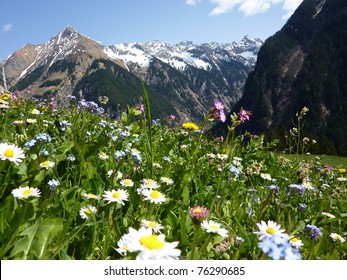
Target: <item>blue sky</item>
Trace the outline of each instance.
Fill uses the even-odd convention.
[[[169,43],[177,43],[188,40],[198,43],[219,42],[224,43],[241,40],[245,35],[265,39],[272,35],[284,25],[288,17],[303,0],[61,0],[57,1],[37,0],[1,0],[0,33],[0,62],[27,43],[36,44],[46,43],[49,39],[61,31],[67,26],[71,26],[81,33],[101,42],[105,45],[109,45],[124,42],[158,40]]]

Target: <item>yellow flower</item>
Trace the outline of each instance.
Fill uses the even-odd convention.
[[[186,122],[188,123],[184,123],[183,122],[182,127],[187,129],[198,130],[199,128],[195,123],[191,122]]]
[[[341,173],[345,173],[346,172],[346,168],[341,168],[337,170]]]

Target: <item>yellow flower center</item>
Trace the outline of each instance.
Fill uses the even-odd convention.
[[[150,194],[151,197],[155,199],[158,199],[160,197],[160,193],[157,191],[152,191]]]
[[[129,249],[128,246],[123,246],[123,250],[126,251],[130,250]]]
[[[192,211],[195,213],[201,213],[204,211],[200,208],[196,208]]]
[[[45,167],[49,167],[49,161],[46,161],[41,164]]]
[[[295,237],[291,239],[293,243],[294,242],[297,242],[298,240],[299,239]]]
[[[89,209],[87,209],[83,212],[88,215],[92,214],[92,211]]]
[[[149,222],[149,227],[151,228],[155,228],[156,227],[156,223],[152,221]]]
[[[271,235],[273,235],[275,233],[275,229],[271,227],[268,227],[266,230],[267,233]]]
[[[119,192],[116,192],[112,194],[112,197],[116,199],[120,198],[121,196]]]
[[[107,155],[106,153],[102,152],[101,151],[101,156],[104,157],[108,156]]]
[[[220,228],[215,225],[211,225],[210,228],[217,231],[220,230],[218,229]]]
[[[31,189],[28,189],[23,192],[23,196],[27,197],[28,196],[33,192]]]
[[[4,156],[8,157],[9,158],[15,157],[14,156],[14,150],[10,149],[8,149],[4,152]]]
[[[148,236],[142,236],[140,240],[140,244],[147,248],[148,249],[152,250],[157,249],[162,249],[165,243],[160,240],[156,235],[152,235]]]

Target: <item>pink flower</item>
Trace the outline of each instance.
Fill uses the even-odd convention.
[[[241,109],[238,115],[239,119],[242,122],[246,122],[244,121],[249,120],[251,115],[252,115],[251,111],[247,111],[243,109]]]
[[[226,116],[224,111],[222,109],[220,112],[220,120],[223,122],[227,121],[226,120]]]
[[[190,209],[190,217],[194,220],[200,222],[205,219],[208,215],[209,214],[209,210],[205,207],[199,206],[195,206]]]
[[[216,109],[220,111],[224,110],[224,106],[222,102],[218,100],[214,103]]]

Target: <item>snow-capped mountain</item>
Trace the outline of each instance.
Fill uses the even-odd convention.
[[[243,86],[248,73],[253,69],[259,49],[262,44],[261,40],[245,36],[241,41],[228,44],[212,43],[197,44],[190,41],[173,44],[164,43],[159,41],[124,43],[110,46],[106,46],[78,32],[71,27],[67,27],[64,31],[60,32],[45,44],[35,45],[28,44],[0,63],[0,67],[5,69],[7,86],[18,90],[22,90],[30,86],[37,95],[54,95],[62,96],[70,94],[81,95],[96,100],[101,95],[108,95],[114,102],[113,106],[118,107],[126,102],[139,102],[140,94],[130,97],[133,93],[122,92],[130,83],[132,87],[142,79],[158,95],[157,99],[164,99],[173,106],[175,113],[182,117],[192,119],[199,118],[206,112],[216,99],[222,100],[225,104],[227,109],[231,108],[241,96]]]
[[[111,46],[105,49],[105,52],[109,57],[121,60],[131,70],[135,65],[142,68],[146,68],[154,57],[160,60],[179,70],[184,71],[188,65],[190,66],[206,70],[212,69],[216,65],[216,61],[223,60],[229,61],[234,60],[253,67],[255,65],[257,54],[262,43],[261,39],[253,39],[246,35],[240,42],[235,42],[228,44],[220,44],[215,42],[211,43],[198,44],[188,41],[173,45],[157,41],[153,41],[141,43],[124,43]]]

